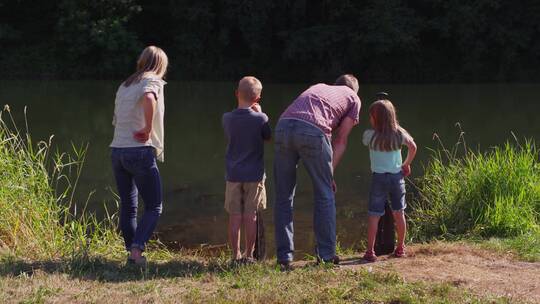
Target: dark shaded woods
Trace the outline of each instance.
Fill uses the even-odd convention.
[[[333,79],[337,74],[353,72],[364,82],[482,82],[501,81],[528,82],[540,80],[540,2],[532,0],[513,1],[493,0],[420,0],[416,1],[382,0],[359,1],[355,0],[272,1],[266,0],[235,1],[229,0],[59,0],[0,0],[0,78],[73,79],[99,79],[122,78],[132,71],[136,56],[145,45],[154,44],[164,48],[171,60],[169,78],[185,80],[235,80],[242,75],[253,74],[268,82],[302,82]]]

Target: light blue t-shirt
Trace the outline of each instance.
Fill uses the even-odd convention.
[[[370,152],[371,168],[372,172],[377,173],[390,173],[394,174],[398,173],[402,171],[402,160],[401,149],[396,150],[392,151],[382,151],[374,150],[370,145],[371,142],[375,133],[374,129],[369,129],[364,132],[363,137],[363,144],[369,147]],[[412,140],[409,134],[404,134],[402,144],[405,144],[408,140]]]

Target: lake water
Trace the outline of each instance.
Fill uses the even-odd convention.
[[[362,131],[368,127],[367,109],[377,91],[385,91],[390,93],[402,124],[415,138],[419,146],[418,158],[413,167],[413,174],[421,174],[423,164],[430,158],[429,148],[438,147],[432,136],[435,132],[449,146],[456,142],[459,132],[455,125],[460,122],[469,145],[484,149],[512,138],[511,131],[521,137],[540,139],[540,122],[537,118],[540,112],[540,84],[481,84],[477,85],[362,85],[359,94],[363,102],[360,125],[356,127],[350,137],[348,149],[336,173],[338,187],[337,200],[338,241],[343,246],[354,246],[364,241],[368,191],[370,177],[368,151],[361,143]],[[223,209],[225,140],[221,125],[221,114],[235,108],[234,83],[218,82],[171,82],[166,87],[166,162],[160,165],[165,195],[164,212],[159,225],[160,238],[166,243],[193,248],[205,244],[217,245],[227,243],[226,227],[227,215]],[[77,82],[67,81],[40,82],[36,81],[0,81],[0,104],[9,104],[20,119],[24,106],[28,106],[30,129],[34,139],[44,139],[54,133],[57,145],[63,150],[69,149],[71,142],[77,145],[89,143],[88,156],[77,194],[78,202],[84,203],[89,193],[96,190],[90,199],[89,210],[101,213],[105,203],[110,209],[115,206],[112,192],[115,188],[109,158],[109,146],[113,129],[111,124],[114,96],[118,82],[88,81]],[[304,169],[300,165],[295,207],[295,238],[297,249],[306,252],[312,252],[315,243],[312,228],[312,193],[311,184]],[[307,84],[265,84],[261,104],[274,126],[279,115],[297,95],[307,88]],[[264,212],[267,228],[267,245],[273,254],[272,208],[273,204],[272,143],[266,146],[266,160],[269,209]]]

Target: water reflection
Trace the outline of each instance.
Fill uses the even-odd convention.
[[[370,174],[368,152],[361,144],[362,131],[368,126],[366,110],[376,91],[386,91],[390,93],[403,126],[409,130],[419,145],[418,161],[414,163],[413,174],[420,174],[421,166],[429,157],[428,147],[437,146],[432,139],[434,131],[448,144],[454,143],[458,134],[455,123],[460,122],[465,131],[468,145],[484,148],[506,141],[512,131],[519,135],[539,139],[540,123],[536,118],[540,106],[537,100],[540,95],[540,85],[525,84],[505,85],[482,84],[478,85],[363,85],[360,90],[363,106],[360,125],[353,131],[346,154],[336,173],[337,184],[338,242],[347,247],[363,241],[365,236],[365,221]],[[164,212],[159,228],[163,240],[194,248],[201,244],[222,244],[226,242],[226,214],[223,209],[225,140],[221,126],[221,114],[235,107],[234,83],[183,83],[170,81],[166,88],[166,162],[160,166],[164,182],[165,199]],[[74,82],[70,81],[41,82],[31,81],[2,81],[0,85],[0,103],[11,105],[12,110],[21,121],[23,106],[28,104],[30,127],[34,138],[45,138],[55,133],[55,140],[62,149],[69,148],[71,142],[78,144],[89,142],[88,158],[77,196],[80,202],[85,202],[88,193],[96,189],[89,208],[101,213],[103,203],[114,208],[113,197],[109,188],[114,189],[108,146],[112,135],[111,116],[117,83],[97,81]],[[312,196],[310,181],[305,171],[300,168],[295,206],[295,238],[297,249],[311,252],[315,243],[312,231]],[[262,105],[274,126],[279,115],[286,107],[307,85],[265,84]],[[267,183],[270,209],[265,212],[268,246],[271,251],[273,242],[272,213],[273,198],[272,171],[272,144],[266,146]]]

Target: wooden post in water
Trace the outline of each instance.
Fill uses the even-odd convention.
[[[375,251],[376,255],[380,255],[389,254],[393,253],[395,246],[395,233],[394,222],[392,212],[388,202],[385,205],[385,214],[381,217],[379,222],[375,245]],[[376,94],[376,100],[381,100],[388,99],[389,94],[385,92],[380,92]]]

